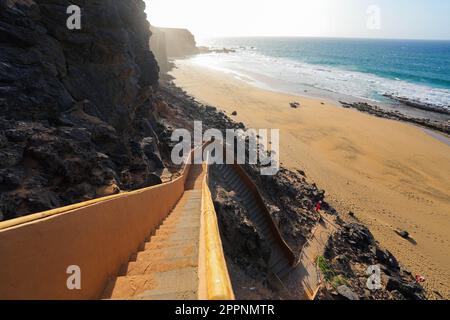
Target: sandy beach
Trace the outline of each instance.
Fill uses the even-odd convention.
[[[179,60],[171,74],[175,77],[175,83],[200,101],[217,107],[230,115],[234,110],[239,114],[233,119],[244,122],[248,128],[280,128],[280,155],[282,164],[287,168],[304,170],[310,180],[327,191],[327,200],[342,213],[354,212],[357,219],[369,227],[379,242],[396,256],[402,264],[415,274],[423,275],[426,279],[424,286],[427,290],[430,298],[450,298],[450,187],[450,146],[422,129],[406,123],[374,117],[357,111],[343,108],[331,101],[294,96],[260,89],[227,73],[198,66],[187,60]],[[406,230],[412,235],[409,241],[395,234],[394,229]],[[288,105],[293,101],[300,102],[301,108],[293,109]]]

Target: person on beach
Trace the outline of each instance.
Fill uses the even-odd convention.
[[[320,201],[316,204],[315,208],[315,210],[318,214],[321,209],[322,201]]]

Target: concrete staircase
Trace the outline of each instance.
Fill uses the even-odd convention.
[[[102,298],[109,299],[163,300],[190,300],[198,298],[199,279],[198,275],[199,243],[201,216],[201,200],[202,194],[201,185],[204,175],[202,165],[194,165],[191,169],[186,185],[186,191],[168,217],[147,243],[143,244],[141,249],[120,272],[118,277],[108,283]]]
[[[279,279],[284,279],[293,268],[288,259],[283,253],[283,252],[275,238],[275,234],[271,226],[272,221],[269,221],[262,211],[262,209],[256,200],[255,196],[243,182],[240,177],[231,165],[214,165],[212,168],[217,171],[218,175],[222,180],[222,181],[229,189],[234,191],[247,212],[251,221],[266,239],[271,249],[271,257],[269,263],[270,270],[277,275]]]

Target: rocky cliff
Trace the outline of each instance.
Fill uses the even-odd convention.
[[[164,166],[158,150],[158,125],[154,116],[155,102],[154,88],[158,81],[158,65],[148,47],[150,32],[142,0],[0,0],[0,220],[7,219],[117,192],[156,184],[161,181],[158,175]],[[66,25],[68,5],[77,4],[81,9],[81,30],[69,30]]]
[[[156,58],[161,68],[161,73],[167,72],[170,68],[169,58],[178,58],[199,53],[199,49],[197,48],[194,35],[188,29],[166,28],[162,28],[151,26],[151,31],[153,35],[150,41],[150,45],[151,51],[155,53]]]
[[[167,52],[167,39],[165,33],[162,29],[151,26],[151,30],[152,36],[150,40],[150,49],[154,54],[157,61],[160,69],[160,73],[165,73],[169,71],[170,67],[169,60]]]

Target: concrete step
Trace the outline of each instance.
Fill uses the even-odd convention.
[[[267,219],[262,213],[260,214],[255,214],[254,217],[255,215],[254,223],[258,225],[262,225],[267,224]]]
[[[163,225],[155,232],[155,236],[162,233],[167,230],[172,231],[176,231],[176,229],[180,227],[182,228],[186,228],[190,227],[192,228],[201,226],[200,225],[200,218],[196,219],[186,218],[175,222],[171,222]],[[159,233],[157,232],[161,230],[161,232]]]
[[[189,209],[184,209],[179,215],[175,216],[171,216],[166,219],[163,224],[164,225],[167,223],[172,223],[184,220],[191,219],[195,220],[196,219],[200,220],[200,215],[201,207],[197,207],[199,208]]]
[[[269,263],[269,266],[273,266],[282,259],[284,258],[284,256],[282,252],[279,250],[275,250],[277,251],[272,251]]]
[[[153,255],[146,259],[141,259],[135,262],[131,262],[128,264],[127,271],[124,275],[127,276],[150,275],[156,272],[167,272],[179,269],[186,268],[198,268],[198,256],[179,257],[169,258],[158,258]]]
[[[245,193],[243,203],[248,206],[258,205],[258,204],[255,197],[250,193],[246,194]]]
[[[171,214],[175,214],[175,215],[180,212],[180,209],[183,209],[192,207],[197,206],[201,198],[190,198],[190,199],[185,201],[184,203],[180,205],[175,207]]]
[[[187,216],[199,216],[201,208],[201,200],[198,200],[197,203],[188,205],[182,208],[177,209],[173,212],[167,217],[166,221],[174,220]]]
[[[260,229],[263,234],[267,234],[271,232],[272,232],[270,227],[267,223],[263,223],[265,224],[262,224]]]
[[[191,241],[198,240],[200,234],[196,233],[189,233],[185,234],[177,233],[163,233],[154,237],[156,238],[152,241],[158,242],[156,241],[183,241],[181,240],[187,241]]]
[[[200,225],[200,221],[196,221],[200,219],[187,219],[183,220],[179,223],[172,222],[172,223],[165,224],[160,227],[154,235],[158,235],[158,231],[164,232],[165,231],[169,231],[174,232],[179,229],[181,229],[198,228]],[[184,230],[179,230],[182,231]]]
[[[244,193],[244,196],[249,196],[252,194],[245,192],[247,189],[246,185],[242,183],[240,183],[236,185],[236,189],[235,189],[237,194],[241,194]]]
[[[169,241],[157,241],[157,239],[153,239],[149,242],[145,243],[145,245],[142,250],[148,250],[157,249],[155,250],[167,248],[179,247],[185,244],[187,240]]]
[[[276,274],[284,268],[289,265],[287,261],[285,259],[281,259],[273,265],[271,266],[271,270]]]
[[[182,268],[165,272],[155,272],[150,275],[126,276],[117,278],[110,282],[104,294],[109,295],[109,299],[125,299],[136,296],[145,292],[147,293],[158,290],[158,291],[163,290],[167,292],[176,292],[197,291],[198,283],[198,279],[197,268],[192,267],[188,268]]]
[[[284,279],[290,272],[293,268],[292,269],[291,265],[287,264],[283,269],[279,271],[277,275],[280,279]]]
[[[277,241],[275,237],[271,234],[266,236],[266,240],[271,248],[275,247],[277,245]]]
[[[187,190],[185,191],[186,195],[193,199],[200,198],[201,198],[202,192],[202,185],[200,184],[199,183],[198,188],[191,190]]]
[[[166,300],[181,300],[179,301],[198,300],[197,291],[180,291],[182,292],[177,291],[159,290],[155,290],[153,291],[148,291],[138,295],[132,299],[135,300],[155,300],[159,301]]]
[[[237,174],[233,174],[229,179],[228,181],[229,185],[233,186],[234,187],[238,186],[238,185],[240,178]]]
[[[157,231],[155,235],[156,237],[176,233],[178,232],[186,234],[189,233],[194,233],[198,234],[200,229],[200,223],[194,222],[186,222],[186,224],[180,223],[182,224],[176,224],[165,226]]]
[[[246,207],[247,212],[252,215],[259,216],[263,216],[263,214],[259,208],[259,206],[257,206],[256,204],[250,207]]]
[[[174,212],[170,215],[167,218],[164,222],[174,220],[185,217],[198,217],[200,214],[201,208],[200,201],[199,199],[199,204],[195,204],[197,205],[178,209],[177,212]]]
[[[185,242],[177,246],[168,247],[162,248],[145,250],[138,253],[135,261],[139,262],[140,261],[153,260],[162,259],[160,258],[171,259],[176,258],[198,256],[198,243],[190,242]]]
[[[180,219],[180,221],[175,223],[175,222],[162,225],[156,232],[155,235],[156,236],[170,232],[185,232],[183,233],[196,232],[200,227],[200,221],[197,221],[197,219]]]
[[[254,196],[249,192],[248,192],[245,191],[240,193],[240,198],[244,205],[252,205],[252,204],[256,203]]]

